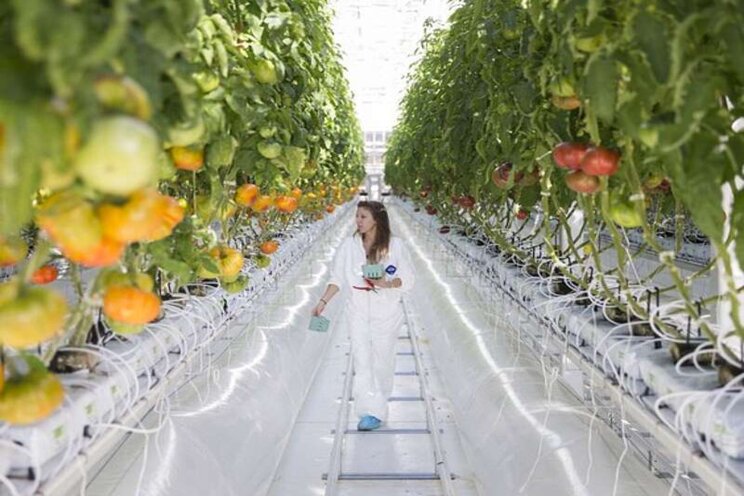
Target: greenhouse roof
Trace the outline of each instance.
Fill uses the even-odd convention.
[[[396,119],[398,103],[402,97],[405,87],[405,77],[414,58],[414,53],[423,33],[424,22],[428,17],[443,22],[452,8],[446,0],[331,0],[330,5],[335,11],[334,29],[337,41],[341,48],[351,87],[363,129],[372,131],[391,129]]]

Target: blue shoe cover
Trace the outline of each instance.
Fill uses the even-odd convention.
[[[373,416],[367,415],[361,418],[358,424],[357,429],[360,431],[369,431],[374,430],[380,427],[382,423],[381,420]]]

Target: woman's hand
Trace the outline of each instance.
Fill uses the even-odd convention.
[[[312,312],[313,317],[314,316],[320,316],[326,305],[324,301],[321,300],[315,307]]]

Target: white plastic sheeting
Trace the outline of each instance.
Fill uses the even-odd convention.
[[[233,340],[214,360],[209,370],[192,378],[170,397],[164,410],[150,412],[143,421],[144,428],[163,427],[147,437],[133,435],[118,449],[89,486],[87,495],[257,495],[266,492],[283,452],[294,422],[328,342],[328,336],[307,331],[308,316],[327,277],[327,264],[342,233],[348,231],[348,210],[344,222],[329,232],[285,275],[275,291],[252,303],[243,316],[235,320],[225,334]],[[327,312],[332,319],[336,310],[332,305]]]
[[[104,346],[87,345],[79,351],[102,359],[93,369],[60,376],[66,389],[65,405],[46,421],[23,427],[0,426],[0,494],[82,494],[90,478],[94,478],[85,494],[231,494],[217,483],[203,490],[188,477],[194,459],[213,468],[240,495],[248,483],[265,484],[278,463],[284,441],[305,394],[328,338],[303,332],[307,321],[308,305],[316,301],[310,294],[324,283],[328,253],[316,248],[335,246],[340,222],[348,223],[350,204],[316,224],[291,226],[281,237],[281,247],[266,270],[247,263],[244,269],[251,281],[245,291],[232,295],[211,286],[191,288],[202,296],[178,294],[164,303],[164,319],[148,326],[142,334],[107,342]],[[247,453],[242,438],[260,448]],[[245,471],[240,458],[253,465],[252,471]],[[294,282],[279,291],[278,280]],[[214,430],[218,425],[228,430],[223,442],[224,431]],[[236,453],[229,452],[230,441],[236,445]],[[258,436],[269,449],[254,441]],[[202,427],[192,432],[193,424]],[[122,435],[131,436],[122,443]],[[262,388],[268,382],[274,387]]]
[[[333,422],[338,404],[324,406],[325,420],[304,414],[305,425],[296,424],[303,401],[320,364],[335,352],[334,366],[317,377],[342,381],[338,360],[345,354],[344,333],[316,334],[306,330],[309,313],[325,286],[333,250],[350,230],[348,210],[344,222],[326,233],[276,287],[232,320],[204,358],[208,363],[172,394],[161,398],[139,427],[144,434],[134,433],[107,459],[88,487],[87,495],[243,495],[286,494],[290,496],[322,494],[321,466],[331,448],[327,424]],[[495,298],[459,259],[443,247],[438,235],[411,218],[403,207],[390,205],[395,233],[406,239],[417,269],[418,283],[410,299],[434,384],[437,409],[449,447],[463,446],[466,457],[458,454],[459,449],[447,449],[448,463],[483,495],[615,495],[633,496],[667,494],[669,485],[654,476],[611,429],[569,389],[549,356],[537,357],[518,334],[529,325],[510,300]],[[384,460],[390,470],[418,464],[413,448],[401,440]],[[420,486],[401,484],[401,494],[438,496],[435,484],[421,490]],[[369,460],[358,443],[346,447],[345,460]],[[290,442],[290,434],[296,428],[317,437],[317,442]],[[277,484],[277,466],[288,453],[293,461],[280,469],[285,484]],[[325,313],[335,321],[338,303],[333,301]],[[397,422],[419,422],[402,410]],[[374,490],[360,493],[351,488],[343,494],[375,494]],[[318,397],[310,396],[304,404],[317,404]],[[302,477],[289,478],[304,468]],[[322,389],[334,395],[332,385]],[[595,339],[584,332],[582,339]],[[396,405],[408,409],[414,404]]]
[[[668,486],[649,472],[640,461],[628,452],[619,438],[587,409],[558,379],[557,372],[538,360],[510,331],[526,324],[510,300],[483,300],[484,292],[477,279],[462,266],[461,262],[444,248],[433,230],[421,226],[399,208],[391,208],[399,235],[408,240],[418,269],[418,283],[412,299],[419,305],[427,305],[432,311],[421,312],[422,333],[427,337],[455,415],[469,460],[484,495],[616,495],[633,496],[666,494]]]

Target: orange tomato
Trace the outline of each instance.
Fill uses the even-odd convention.
[[[49,236],[53,242],[60,246],[74,247],[78,251],[84,251],[95,248],[101,243],[102,233],[101,224],[92,205],[79,195],[71,191],[67,190],[55,193],[45,200],[38,208],[36,215],[36,222]]]
[[[156,241],[164,238],[170,235],[178,224],[183,220],[185,213],[185,207],[174,198],[166,195],[162,195],[161,202],[158,210],[159,212],[160,222],[157,228],[151,232],[149,236],[144,240],[149,241]]]
[[[58,246],[64,255],[72,261],[88,267],[101,267],[113,264],[119,260],[124,250],[124,245],[118,241],[110,239],[104,236],[101,222],[91,204],[75,193],[67,191],[54,194],[41,204],[36,216],[38,224]]]
[[[260,250],[263,254],[268,255],[275,253],[279,249],[279,244],[273,240],[269,240],[264,242],[259,246]]]
[[[112,286],[106,289],[104,296],[103,311],[107,318],[119,323],[128,324],[145,324],[157,318],[160,311],[161,304],[160,300],[154,293],[131,286]]]
[[[260,193],[259,188],[254,184],[247,183],[240,186],[236,191],[234,199],[237,204],[243,207],[249,207],[253,205]]]
[[[102,223],[104,236],[122,243],[129,243],[141,241],[155,241],[168,236],[184,216],[185,210],[174,198],[161,194],[153,189],[138,190],[123,207],[110,204],[104,204],[98,208],[98,215]]]
[[[201,169],[204,164],[204,149],[201,147],[187,147],[175,146],[170,149],[170,153],[175,167],[182,170],[195,171]]]
[[[325,207],[326,212],[331,213],[333,213],[335,209],[335,206],[332,204],[330,204]]]
[[[31,282],[35,284],[41,284],[39,285],[47,284],[56,280],[58,276],[58,270],[54,265],[48,264],[43,266],[38,269],[33,273],[31,278]]]
[[[64,256],[76,263],[90,268],[105,267],[112,265],[119,261],[124,252],[126,245],[120,242],[108,238],[102,237],[97,245],[89,249],[84,250],[75,244],[65,245],[61,245],[60,248]]]
[[[273,203],[272,197],[268,195],[260,195],[255,201],[252,206],[252,210],[257,213],[265,212],[270,209]]]
[[[209,254],[215,262],[219,270],[216,274],[203,267],[200,271],[200,277],[211,278],[220,277],[226,282],[231,282],[237,279],[244,264],[244,258],[242,254],[239,250],[224,245],[213,248],[209,252]]]
[[[298,187],[296,187],[291,190],[290,195],[291,196],[294,198],[299,200],[302,195],[302,190]]]
[[[297,209],[298,203],[296,198],[292,196],[280,196],[276,198],[274,203],[275,207],[282,213],[293,213]]]

